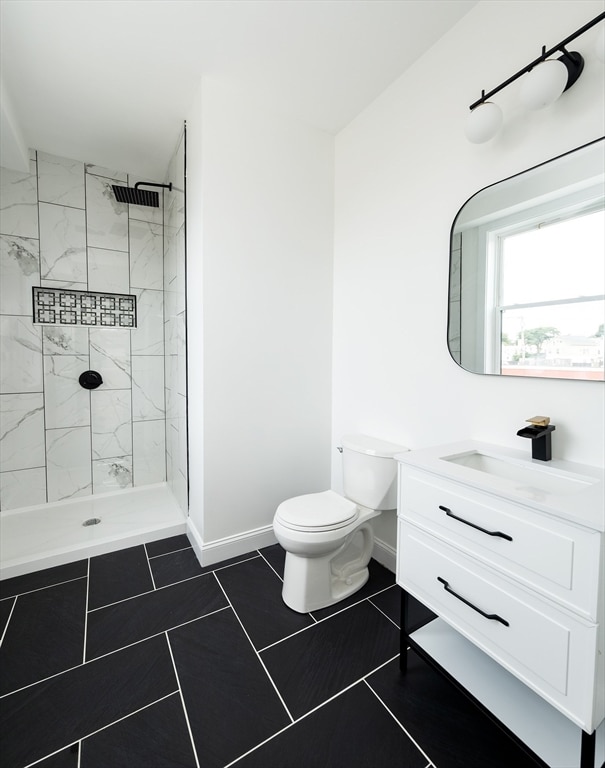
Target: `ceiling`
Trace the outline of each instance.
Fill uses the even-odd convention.
[[[201,75],[215,77],[319,129],[334,134],[343,128],[476,4],[476,0],[1,0],[1,67],[3,86],[3,124],[12,128],[1,133],[24,146],[117,169],[123,169],[151,179],[162,179]]]

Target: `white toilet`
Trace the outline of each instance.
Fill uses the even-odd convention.
[[[395,454],[409,450],[402,446],[363,435],[351,435],[342,438],[344,497],[330,490],[291,498],[280,504],[274,517],[273,528],[278,541],[286,551],[285,569],[282,596],[286,605],[298,612],[305,613],[331,605],[351,595],[365,584],[369,576],[368,565],[372,552],[374,539],[371,518],[378,516],[382,511],[396,509],[396,470]]]

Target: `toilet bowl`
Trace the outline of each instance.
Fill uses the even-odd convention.
[[[402,446],[361,435],[344,437],[342,447],[345,497],[331,490],[294,497],[281,503],[277,509],[272,525],[277,539],[286,552],[282,597],[287,606],[298,612],[305,613],[337,603],[360,589],[369,578],[368,564],[372,554],[374,539],[371,520],[387,509],[394,509],[396,505],[396,465],[393,455],[408,450]],[[363,505],[362,501],[371,502],[372,506]]]

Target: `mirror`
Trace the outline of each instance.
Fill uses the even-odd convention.
[[[474,373],[604,381],[605,261],[605,139],[601,139],[479,191],[462,206],[454,221],[451,231],[448,328],[448,345],[451,356],[463,369]]]

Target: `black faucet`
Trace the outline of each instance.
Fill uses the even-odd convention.
[[[556,429],[554,425],[549,424],[549,417],[534,417],[527,420],[531,425],[518,430],[517,435],[522,437],[531,439],[532,453],[532,459],[544,461],[550,461],[552,457],[551,433]]]

